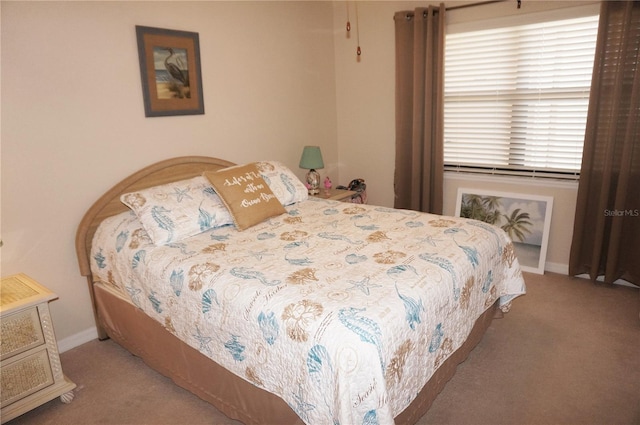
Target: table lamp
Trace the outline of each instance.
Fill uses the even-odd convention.
[[[319,146],[305,146],[302,155],[299,166],[301,168],[309,170],[306,176],[306,183],[309,195],[314,195],[319,193],[320,179],[320,175],[316,170],[324,167],[321,151]]]

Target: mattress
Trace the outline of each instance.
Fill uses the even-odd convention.
[[[502,310],[507,312],[513,299],[526,291],[512,243],[501,229],[473,220],[317,199],[309,199],[286,207],[287,213],[240,232],[233,226],[218,227],[174,244],[153,245],[134,214],[127,212],[105,219],[95,234],[91,257],[92,273],[184,342],[238,376],[282,398],[306,424],[367,423],[393,424],[393,417],[405,409],[443,361],[463,344],[477,318],[497,300]]]

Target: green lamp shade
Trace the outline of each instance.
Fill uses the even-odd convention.
[[[324,165],[320,148],[319,146],[305,146],[302,155],[299,165],[300,168],[307,169],[320,169],[324,168]]]

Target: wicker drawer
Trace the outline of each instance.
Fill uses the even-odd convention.
[[[0,341],[0,360],[13,356],[44,344],[45,342],[38,313],[36,306],[26,310],[15,313],[2,318],[1,329],[2,338]]]
[[[1,389],[0,396],[1,400],[0,404],[3,408],[16,401],[20,400],[53,384],[54,380],[46,347],[41,347],[43,348],[31,354],[15,358],[3,363],[0,372]]]
[[[58,296],[24,274],[20,274],[0,279],[0,328],[1,332],[0,345],[0,423],[4,423],[57,397],[64,403],[72,402],[75,385],[63,373],[48,303]]]

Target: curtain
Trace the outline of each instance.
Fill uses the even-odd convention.
[[[394,184],[395,196],[394,207],[442,214],[443,204],[443,175],[444,171],[443,158],[444,96],[444,78],[445,7],[442,3],[439,7],[418,8],[411,12],[398,12],[394,14],[396,50],[396,150]]]
[[[583,156],[569,265],[569,275],[588,274],[593,281],[602,275],[607,284],[621,278],[640,286],[640,62],[640,2],[628,1],[602,1],[588,113]]]

